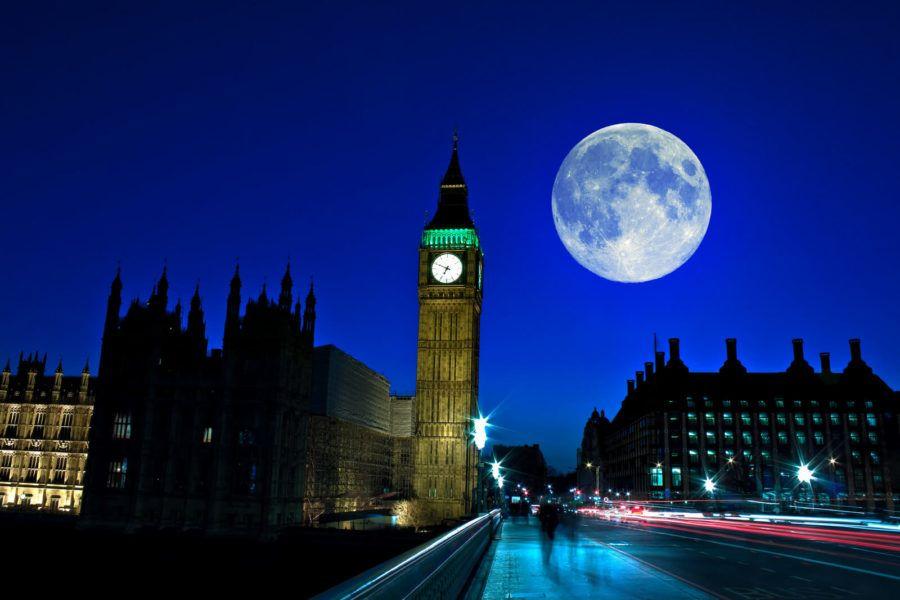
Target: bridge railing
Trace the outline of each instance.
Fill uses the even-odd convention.
[[[500,509],[495,509],[464,524],[419,547],[373,568],[318,595],[314,599],[348,599],[457,598],[464,589],[490,543],[501,518]]]

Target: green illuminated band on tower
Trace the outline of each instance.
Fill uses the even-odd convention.
[[[444,229],[424,230],[422,238],[422,247],[448,248],[456,248],[479,247],[479,240],[477,234],[474,229],[468,228],[456,228],[452,229]]]

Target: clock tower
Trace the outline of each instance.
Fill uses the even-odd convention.
[[[469,514],[472,509],[477,467],[477,451],[470,441],[473,418],[478,416],[479,352],[483,256],[478,236],[468,208],[468,190],[460,168],[458,156],[458,136],[454,135],[453,148],[449,166],[441,182],[437,210],[423,232],[419,249],[418,282],[419,313],[416,388],[416,424],[413,453],[414,466],[413,487],[416,497],[429,503],[433,519],[456,518]]]

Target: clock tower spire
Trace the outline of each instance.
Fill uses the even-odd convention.
[[[416,388],[416,427],[413,448],[414,471],[413,488],[418,499],[429,502],[432,520],[461,517],[472,512],[478,452],[470,441],[472,419],[478,416],[478,380],[483,257],[480,241],[469,211],[467,185],[463,177],[458,154],[458,135],[454,134],[450,163],[440,185],[437,210],[423,232],[419,250],[418,288],[419,314]]]

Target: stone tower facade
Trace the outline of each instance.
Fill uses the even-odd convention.
[[[416,389],[416,422],[413,452],[414,467],[413,490],[416,497],[429,503],[433,519],[457,518],[471,513],[477,468],[477,451],[471,441],[472,418],[478,414],[479,351],[482,292],[483,255],[479,239],[468,209],[468,190],[459,165],[458,139],[455,135],[450,163],[441,183],[437,211],[424,230],[419,250],[418,285],[419,309]]]

